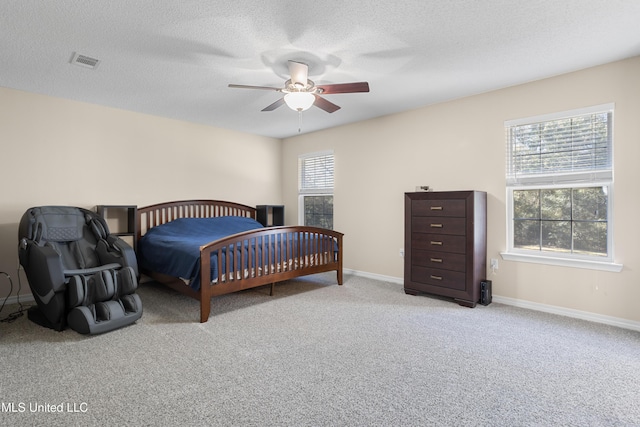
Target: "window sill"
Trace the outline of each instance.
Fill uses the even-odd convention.
[[[501,252],[500,254],[503,259],[509,261],[516,261],[558,266],[578,268],[589,269],[612,272],[620,272],[624,268],[622,264],[611,262],[603,262],[587,260],[560,258],[527,254],[508,252]]]

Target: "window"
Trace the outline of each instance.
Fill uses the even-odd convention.
[[[333,152],[320,152],[300,156],[298,162],[300,212],[299,217],[299,222],[304,225],[333,229],[333,199],[334,177],[334,157]]]
[[[520,260],[619,271],[620,266],[613,263],[612,226],[612,201],[613,183],[612,140],[613,104],[527,119],[505,122],[507,145],[507,167],[508,251],[502,255],[506,259]]]

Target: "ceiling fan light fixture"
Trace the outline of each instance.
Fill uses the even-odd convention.
[[[304,111],[310,108],[313,104],[315,100],[315,96],[311,93],[307,92],[292,92],[288,93],[284,96],[284,100],[288,107],[295,111]]]

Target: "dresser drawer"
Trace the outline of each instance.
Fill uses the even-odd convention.
[[[466,250],[466,237],[464,236],[431,234],[429,233],[412,233],[411,244],[412,250],[427,250],[451,253],[465,254]]]
[[[430,199],[432,200],[413,200],[411,207],[411,216],[437,216],[460,217],[466,217],[466,203],[464,199],[456,199],[436,200]]]
[[[460,290],[465,290],[466,277],[465,273],[439,269],[429,268],[417,266],[412,266],[411,273],[411,280],[414,282],[451,289]]]
[[[466,271],[466,257],[464,254],[460,254],[422,250],[415,250],[412,254],[412,264],[416,266],[441,269],[464,272]]]
[[[412,231],[416,232],[436,234],[443,234],[460,235],[464,236],[466,233],[466,218],[450,217],[413,217]]]

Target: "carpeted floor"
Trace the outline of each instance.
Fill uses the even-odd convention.
[[[95,425],[324,426],[640,426],[640,333],[634,331],[497,304],[468,309],[446,300],[405,295],[401,285],[350,276],[342,287],[336,285],[333,273],[278,284],[272,298],[267,287],[214,298],[211,318],[204,324],[198,323],[198,302],[151,283],[140,285],[145,314],[137,324],[103,335],[87,337],[68,330],[59,333],[34,325],[24,316],[11,324],[0,323],[0,352],[3,369],[0,377],[1,425]]]

